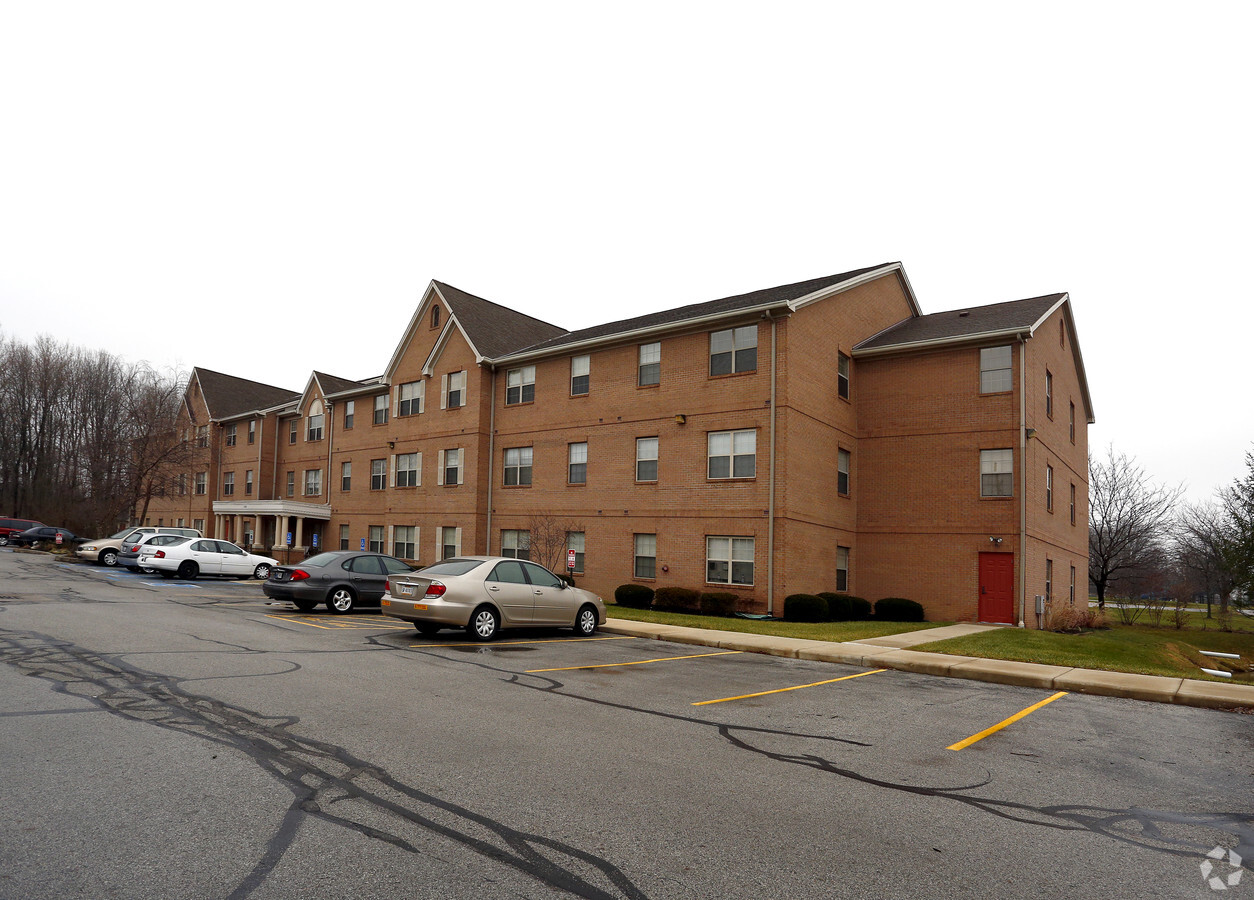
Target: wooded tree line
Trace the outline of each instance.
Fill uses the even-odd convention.
[[[143,497],[164,489],[156,474],[162,461],[174,462],[186,449],[175,433],[175,424],[186,383],[177,373],[161,373],[142,363],[129,363],[107,352],[86,350],[42,336],[31,345],[12,338],[0,340],[0,515],[31,518],[90,537],[108,534],[133,521],[134,508]]]
[[[1246,614],[1254,614],[1251,598],[1254,594],[1254,452],[1246,452],[1246,474],[1218,489],[1211,500],[1193,503],[1181,502],[1183,489],[1154,484],[1135,460],[1108,447],[1105,459],[1090,458],[1090,578],[1102,606],[1108,597],[1167,597],[1184,600],[1204,598],[1208,604],[1215,601],[1225,613],[1231,604]]]

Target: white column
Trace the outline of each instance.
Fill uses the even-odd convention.
[[[242,539],[242,516],[238,514],[234,516],[233,527],[231,538],[232,541],[238,544]]]
[[[294,547],[299,547],[303,546],[303,516],[298,516],[296,519]]]

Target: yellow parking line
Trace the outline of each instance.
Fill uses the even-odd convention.
[[[1040,708],[1066,695],[1067,691],[1061,691],[1019,712],[997,724],[950,746],[945,749],[959,751],[968,747],[990,735],[1025,717]]]
[[[622,640],[633,639],[633,636],[618,636],[610,637],[589,638],[583,637],[578,638],[552,639],[528,641],[494,641],[489,644],[481,645],[485,647],[522,644],[563,643],[583,643],[595,641]],[[423,648],[461,646],[479,646],[478,642],[472,643],[460,642],[456,643],[448,642],[441,643],[419,644],[408,645],[412,648]]]
[[[267,617],[326,630],[367,628],[365,627],[375,627],[393,630],[407,630],[404,626],[385,623],[363,624],[368,621],[363,618],[356,618],[336,620],[330,620],[332,624],[321,624],[317,622],[308,620],[303,616],[287,615],[263,614]]]
[[[738,654],[743,651],[721,651],[712,653],[664,658],[660,658],[609,664],[601,664],[530,670],[526,670],[526,674],[601,668],[606,667],[616,667],[632,665],[639,665],[663,661],[669,661],[709,657],[713,656]]]
[[[756,697],[783,692],[823,685],[879,673],[888,670],[880,669],[813,683],[800,685],[736,696],[695,702],[690,705],[706,705]]]

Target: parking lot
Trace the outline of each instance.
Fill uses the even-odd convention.
[[[0,859],[0,896],[63,896],[70,877],[115,892],[128,882],[128,851],[167,868],[174,880],[128,896],[298,896],[307,889],[340,896],[840,897],[847,896],[1209,896],[1199,867],[1216,846],[1243,851],[1254,841],[1250,716],[795,660],[600,633],[587,639],[562,630],[510,633],[487,645],[452,630],[424,639],[409,624],[370,612],[339,616],[266,600],[257,584],[222,580],[167,581],[18,554],[0,554],[5,599],[0,602],[0,747],[21,775],[2,796],[22,825]],[[106,834],[85,825],[89,812],[143,825]],[[185,860],[175,834],[196,834],[198,862]]]

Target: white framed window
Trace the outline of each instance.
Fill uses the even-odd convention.
[[[584,572],[585,554],[585,532],[567,532],[566,548],[568,552],[574,551],[575,555],[574,569],[567,569],[567,570],[579,575]]]
[[[187,478],[186,473],[180,473],[177,477],[177,492],[180,497],[186,495],[187,489]]]
[[[638,359],[638,386],[658,385],[660,380],[661,342],[640,345]]]
[[[341,463],[341,492],[347,492],[351,491],[352,470],[352,465],[351,461],[346,461]]]
[[[296,444],[298,437],[300,425],[300,421],[297,417],[289,420],[289,444]]]
[[[237,436],[237,424],[229,424],[224,431],[224,439],[225,445],[231,447],[236,446]]]
[[[304,495],[309,496],[321,495],[322,491],[322,469],[313,469],[304,471]]]
[[[708,479],[751,478],[756,477],[756,429],[748,429],[733,431],[708,433]]]
[[[387,424],[388,420],[389,409],[388,406],[388,395],[381,394],[374,397],[373,412],[373,425]]]
[[[530,532],[526,530],[501,530],[501,556],[522,559],[530,559]]]
[[[382,490],[386,488],[387,470],[387,463],[385,459],[371,459],[371,471],[370,490]]]
[[[982,497],[1013,497],[1013,449],[1008,449],[980,450],[980,479]]]
[[[1047,557],[1045,571],[1045,599],[1047,603],[1052,601],[1053,565],[1053,561]]]
[[[571,358],[571,396],[585,395],[589,393],[590,383],[590,355],[582,355]]]
[[[1053,493],[1054,471],[1052,465],[1046,464],[1046,481],[1045,485],[1046,501],[1046,507],[1049,512],[1053,512]]]
[[[657,545],[656,534],[634,534],[634,557],[633,576],[637,578],[656,578],[656,549]]]
[[[1069,436],[1071,444],[1075,444],[1076,423],[1075,414],[1075,407],[1074,402],[1069,402]]]
[[[208,425],[202,425],[197,427],[197,446],[201,448],[208,447]]]
[[[461,547],[462,529],[458,527],[451,527],[445,526],[437,528],[437,557],[442,560],[456,557],[461,555]]]
[[[1069,604],[1074,606],[1075,602],[1076,576],[1076,570],[1075,566],[1070,566],[1069,599]]]
[[[245,495],[250,497],[253,493],[254,483],[254,471],[250,469],[245,471]]]
[[[1076,487],[1074,483],[1070,483],[1070,497],[1069,504],[1070,524],[1074,526],[1076,523]]]
[[[401,384],[397,389],[397,402],[395,414],[399,417],[421,414],[424,410],[425,382],[418,381]]]
[[[851,471],[851,455],[850,451],[843,449],[838,449],[838,494],[845,496],[850,495]]]
[[[205,520],[202,518],[193,519],[193,523],[192,527],[199,531],[203,534],[205,525]]]
[[[707,583],[742,585],[752,585],[754,581],[754,553],[755,541],[753,537],[710,536],[706,538],[707,545],[706,556],[707,568],[706,579]]]
[[[421,462],[421,453],[410,453],[406,454],[397,454],[393,457],[394,463],[394,475],[393,484],[397,487],[413,487],[421,484],[420,466]]]
[[[295,496],[295,481],[296,475],[295,471],[288,471],[286,474],[286,496],[290,498]]]
[[[756,358],[758,329],[756,325],[750,325],[710,333],[710,351],[709,372],[711,376],[731,374],[756,370]]]
[[[1009,391],[1013,389],[1012,364],[1012,347],[1008,345],[980,349],[980,393],[991,393]]]
[[[343,426],[345,430],[353,429],[355,416],[355,400],[347,400],[345,403]]]
[[[463,469],[463,450],[458,447],[439,451],[439,456],[437,468],[438,476],[438,483],[442,485],[459,485],[463,483],[464,474]]]
[[[442,376],[441,409],[460,408],[466,404],[466,370],[456,372],[449,373]]]
[[[343,551],[350,550],[350,534],[349,525],[342,523],[339,527],[339,549]]]
[[[838,352],[838,370],[837,374],[838,388],[838,396],[843,399],[850,399],[850,392],[851,358],[845,354]]]
[[[256,436],[256,421],[251,419],[248,423],[247,432],[247,444],[254,444]]]
[[[324,417],[321,413],[317,415],[310,415],[306,420],[307,424],[306,435],[306,441],[317,441],[322,440],[324,433]]]
[[[393,530],[393,556],[399,559],[417,559],[416,548],[418,540],[418,528],[414,526],[396,526]]]
[[[535,366],[527,366],[508,370],[506,386],[506,405],[514,405],[534,401]]]
[[[586,484],[588,449],[586,442],[568,444],[568,484]]]
[[[235,472],[228,472],[223,474],[222,492],[223,496],[233,496],[235,489]]]
[[[635,481],[640,482],[656,482],[658,478],[658,463],[659,439],[655,437],[636,438],[636,468]]]
[[[836,571],[836,591],[841,592],[849,590],[850,547],[837,546]]]
[[[504,455],[504,485],[509,486],[530,485],[532,481],[532,470],[533,448],[529,447],[506,449]]]
[[[197,495],[203,495],[206,493],[207,485],[207,472],[197,472],[194,477],[194,493]]]
[[[1046,369],[1045,378],[1045,404],[1047,417],[1053,419],[1053,377],[1050,371]]]
[[[368,549],[373,552],[381,553],[385,553],[385,530],[383,525],[370,525],[368,531]]]

